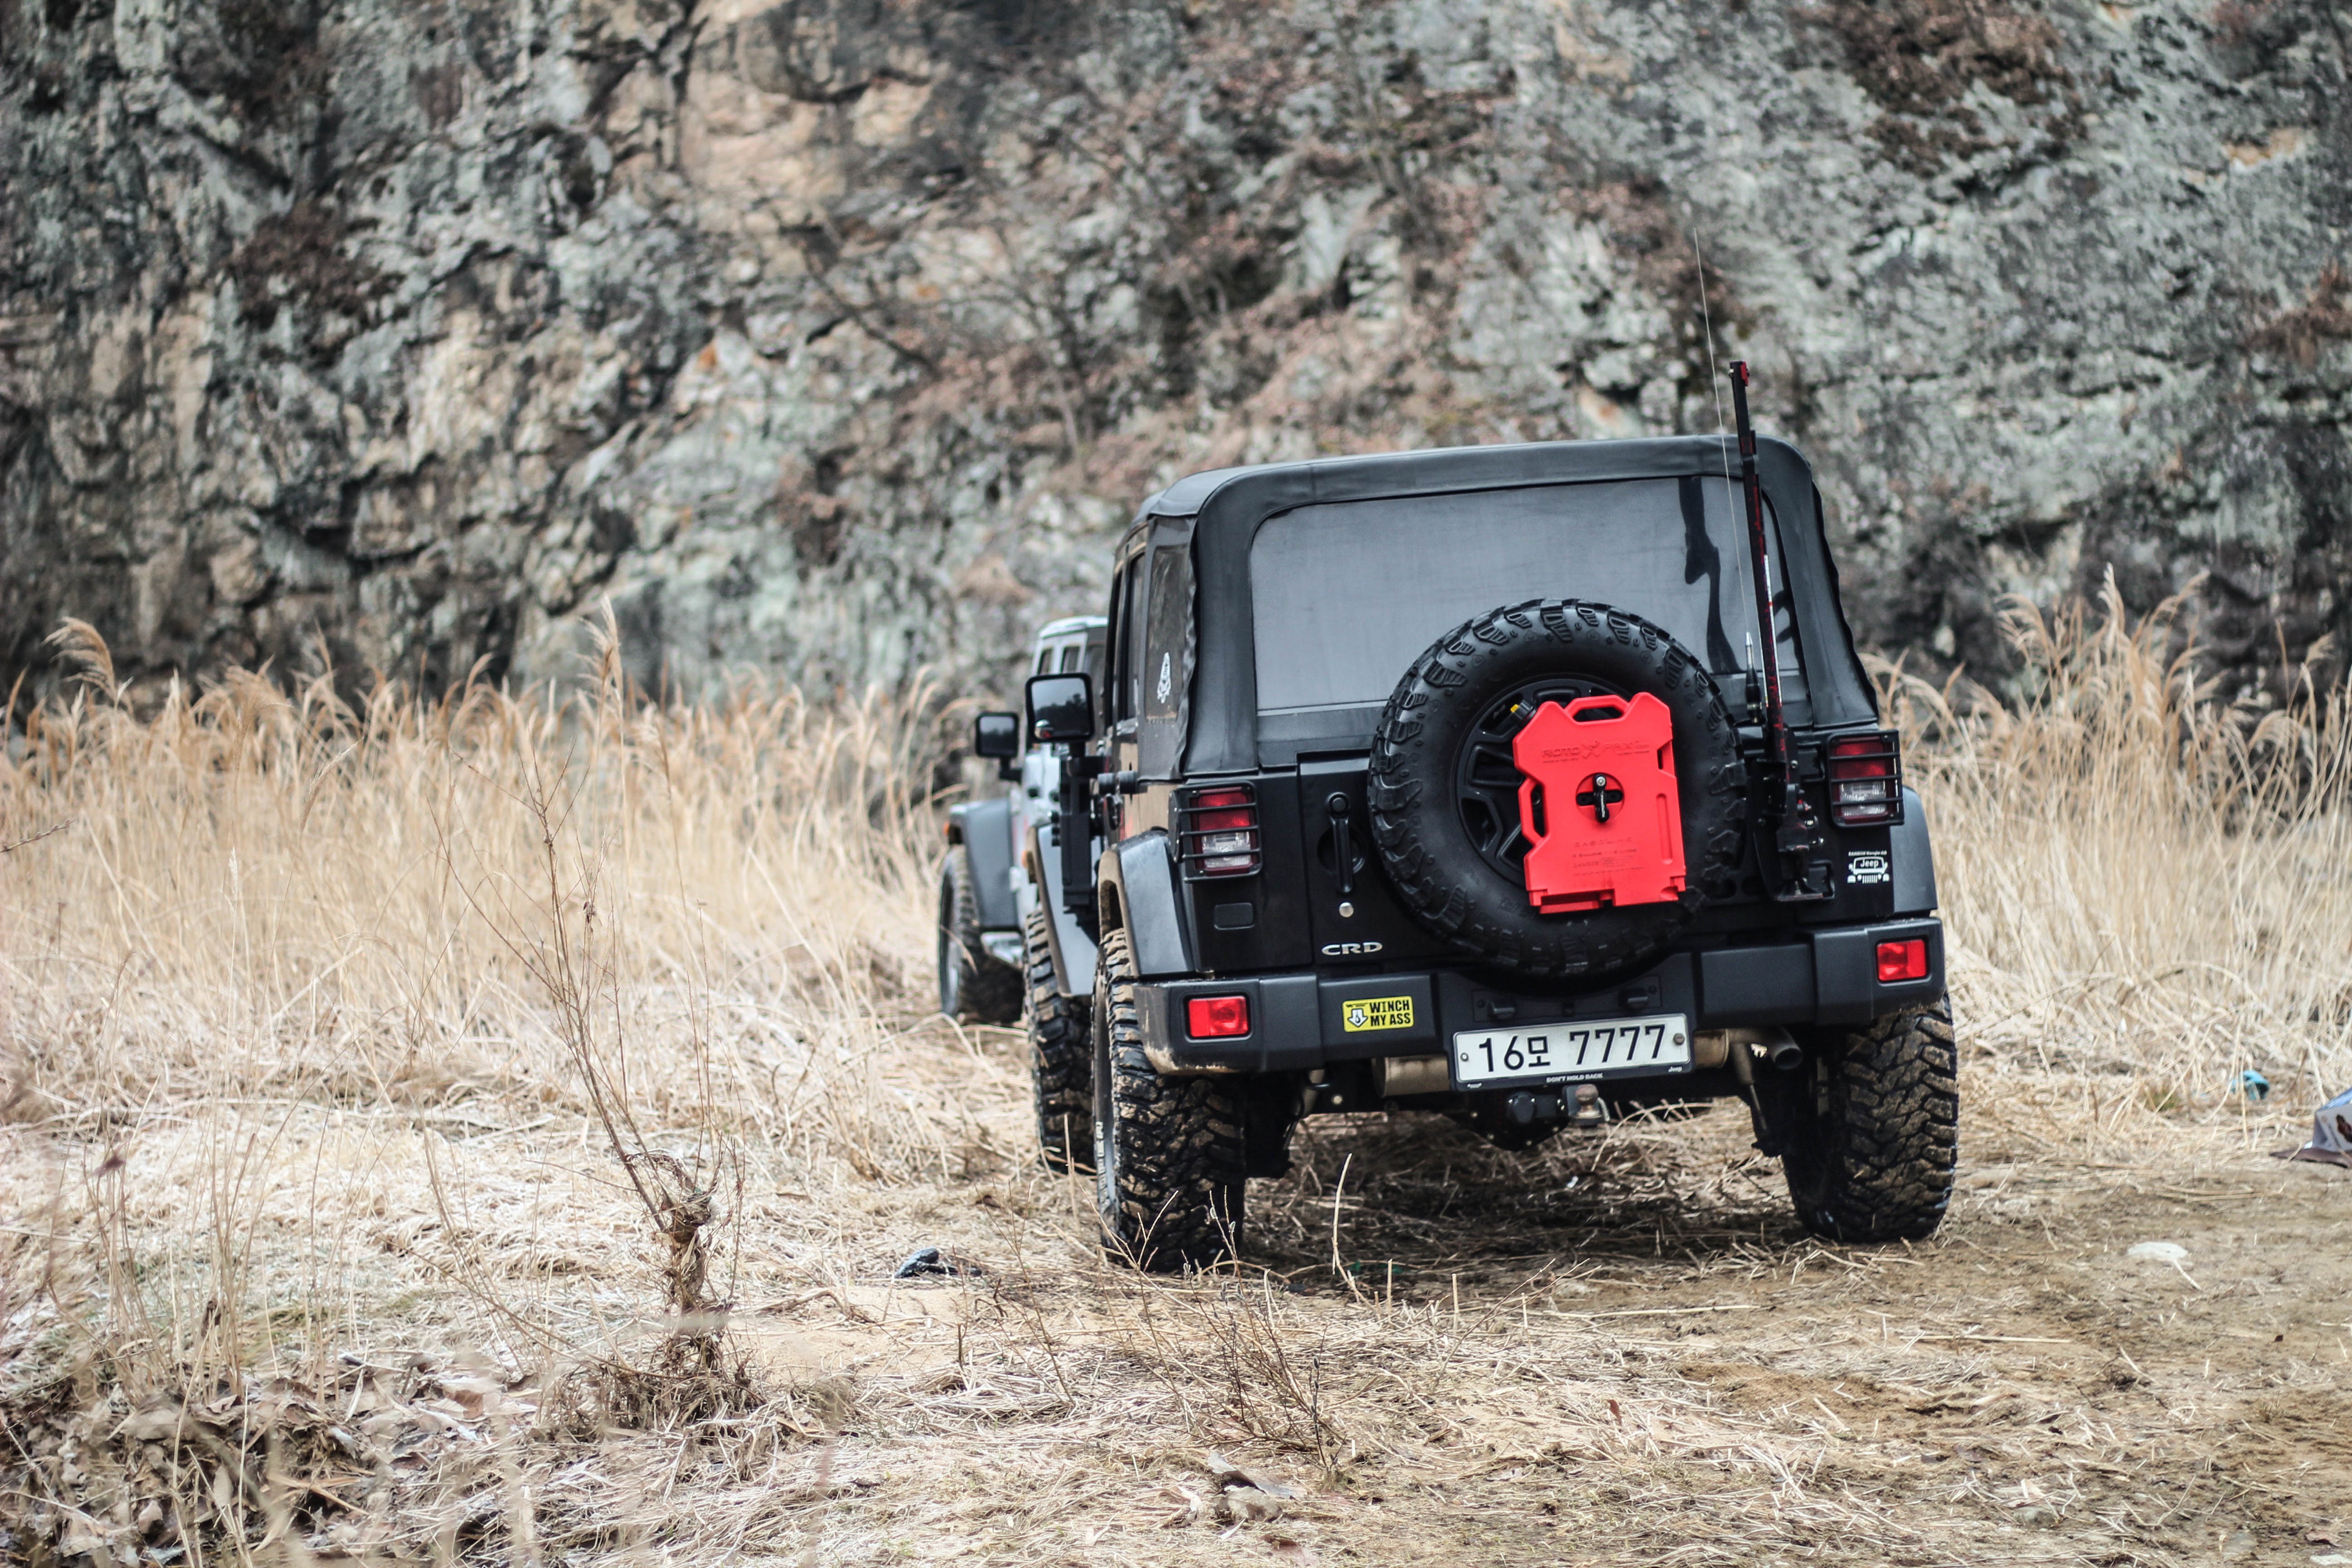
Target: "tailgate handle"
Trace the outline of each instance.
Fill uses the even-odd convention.
[[[1343,793],[1334,792],[1326,799],[1326,808],[1332,820],[1334,859],[1339,891],[1343,895],[1352,894],[1352,852],[1349,798]]]

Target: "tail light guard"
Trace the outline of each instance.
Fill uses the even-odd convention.
[[[1180,791],[1173,805],[1180,871],[1185,880],[1199,880],[1255,875],[1263,865],[1263,837],[1255,785],[1245,782],[1204,784]]]
[[[1825,793],[1832,820],[1841,828],[1890,826],[1902,823],[1904,812],[1899,732],[1888,730],[1833,734],[1822,739],[1822,752]]]

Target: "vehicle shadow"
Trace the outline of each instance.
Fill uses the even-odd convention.
[[[1344,1274],[1381,1283],[1440,1275],[1495,1284],[1591,1261],[1660,1266],[1680,1277],[1723,1265],[1749,1271],[1809,1241],[1791,1212],[1777,1163],[1756,1152],[1745,1107],[1725,1101],[1682,1117],[1637,1117],[1599,1132],[1563,1132],[1534,1150],[1508,1151],[1435,1113],[1405,1112],[1319,1119],[1303,1125],[1294,1138],[1290,1175],[1251,1183],[1244,1264],[1286,1276],[1301,1288],[1348,1287]]]

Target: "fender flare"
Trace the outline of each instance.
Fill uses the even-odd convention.
[[[1923,804],[1916,791],[1906,785],[1903,790],[1903,816],[1891,832],[1893,912],[1897,916],[1931,914],[1937,907],[1938,896],[1932,847]]]
[[[1171,841],[1164,829],[1152,829],[1122,841],[1105,851],[1098,863],[1097,879],[1107,930],[1113,921],[1129,931],[1130,949],[1139,979],[1189,976],[1197,973],[1191,931],[1176,873]]]
[[[1097,952],[1096,946],[1064,907],[1055,889],[1059,886],[1058,877],[1047,878],[1044,867],[1058,864],[1058,848],[1049,839],[1055,819],[1030,820],[1023,858],[1045,924],[1056,989],[1064,995],[1091,997]]]
[[[949,839],[950,846],[961,847],[967,857],[980,925],[983,931],[1016,931],[1021,924],[1011,884],[1013,853],[1011,800],[1005,797],[959,804],[949,811]]]

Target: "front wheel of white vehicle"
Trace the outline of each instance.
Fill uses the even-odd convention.
[[[990,954],[985,949],[967,852],[961,846],[950,847],[940,871],[938,905],[937,961],[940,1010],[958,1021],[1008,1026],[1020,1016],[1023,977],[1018,970]]]

